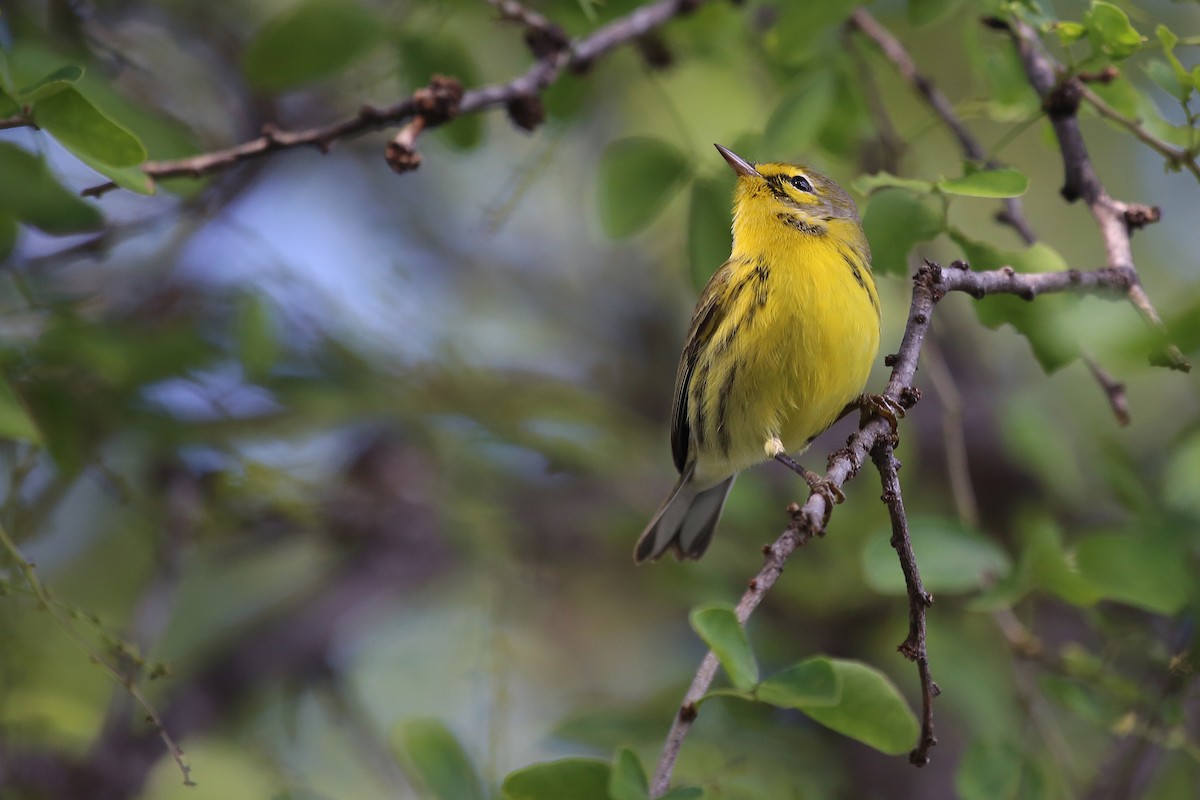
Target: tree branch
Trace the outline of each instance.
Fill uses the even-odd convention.
[[[1047,293],[1063,292],[1124,299],[1135,276],[1131,270],[1105,268],[1092,271],[1071,270],[1051,273],[1018,273],[1010,267],[989,271],[971,272],[963,262],[955,262],[949,270],[928,262],[915,275],[909,315],[898,351],[884,360],[893,370],[882,397],[904,408],[912,408],[921,395],[914,382],[919,357],[937,303],[949,292],[962,292],[978,298],[993,294],[1012,294],[1028,299]],[[803,506],[789,505],[790,523],[773,544],[764,547],[765,561],[734,610],[743,625],[777,581],[790,555],[814,537],[824,535],[832,508],[826,492],[813,491]],[[651,797],[658,798],[668,791],[674,766],[683,743],[698,714],[697,702],[705,695],[715,676],[719,663],[711,651],[703,659],[671,725],[651,784]],[[892,428],[889,421],[877,415],[864,419],[843,448],[830,454],[824,481],[838,489],[858,474],[877,446],[891,447]],[[935,690],[926,673],[921,678],[931,697]],[[932,718],[923,726],[922,743],[927,732],[932,739]],[[921,751],[921,742],[914,753]]]
[[[1158,219],[1159,209],[1119,201],[1110,196],[1099,179],[1089,155],[1080,129],[1077,113],[1080,101],[1088,90],[1077,77],[1060,78],[1064,73],[1062,67],[1041,49],[1035,31],[1024,21],[1015,17],[1010,20],[989,19],[988,24],[1008,31],[1013,40],[1030,83],[1040,96],[1056,134],[1064,166],[1064,182],[1061,193],[1068,202],[1081,198],[1088,205],[1100,229],[1109,268],[1129,270],[1132,279],[1126,291],[1130,300],[1150,327],[1167,339],[1166,327],[1141,288],[1132,255],[1131,242],[1132,231]],[[1168,344],[1164,349],[1164,363],[1173,369],[1190,371],[1190,363],[1176,346]]]
[[[920,72],[911,56],[900,41],[896,38],[865,9],[859,8],[849,18],[849,24],[871,39],[885,56],[896,66],[901,76],[907,80],[921,96],[949,130],[968,159],[990,168],[1000,168],[1002,163],[988,157],[984,148],[958,117],[950,101],[931,80]],[[1022,203],[1016,198],[1008,198],[1004,201],[1005,211],[999,219],[1016,230],[1027,245],[1036,241],[1037,237],[1025,216]]]
[[[1087,102],[1103,117],[1112,121],[1134,134],[1140,140],[1165,158],[1169,167],[1187,169],[1200,181],[1200,166],[1188,151],[1174,146],[1154,136],[1142,126],[1139,120],[1129,118],[1110,106],[1088,86],[1080,84],[1080,97]]]
[[[244,161],[260,158],[281,150],[312,146],[326,154],[336,141],[405,122],[419,116],[424,118],[421,128],[434,128],[461,115],[506,107],[519,126],[529,129],[541,121],[537,114],[529,114],[527,103],[556,81],[564,70],[583,71],[603,55],[656,29],[677,16],[694,10],[705,0],[661,0],[636,9],[564,47],[552,46],[558,37],[544,34],[537,41],[546,47],[536,62],[523,74],[507,82],[463,91],[455,79],[435,76],[428,87],[418,90],[410,97],[388,107],[363,106],[355,116],[339,122],[292,132],[268,125],[260,136],[232,147],[171,161],[148,161],[141,165],[142,173],[155,180],[177,177],[197,178],[223,171]],[[522,15],[517,3],[494,3],[504,16],[531,26],[529,11]],[[98,197],[118,187],[109,181],[83,190],[82,195]],[[459,95],[456,103],[449,102],[452,87],[458,87]],[[404,163],[406,168],[414,168],[412,157],[420,158],[414,151]],[[547,22],[544,27],[535,27],[543,32],[558,29]],[[530,46],[537,52],[539,47],[530,41]]]
[[[934,735],[932,701],[941,691],[932,680],[927,654],[926,631],[926,612],[933,602],[933,596],[924,589],[912,545],[898,475],[901,464],[895,457],[893,440],[885,440],[877,443],[870,453],[880,475],[883,493],[881,498],[888,509],[893,532],[891,542],[899,557],[909,599],[909,633],[898,649],[907,658],[917,664],[922,694],[921,732],[916,746],[909,754],[910,763],[919,767],[929,764],[928,750],[938,743]]]

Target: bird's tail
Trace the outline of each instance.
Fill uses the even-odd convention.
[[[635,563],[658,559],[666,550],[673,550],[679,559],[699,559],[709,545],[735,477],[731,476],[714,486],[699,491],[691,483],[694,465],[682,474],[677,484],[640,537],[635,548]]]

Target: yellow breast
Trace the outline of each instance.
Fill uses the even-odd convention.
[[[800,452],[862,391],[878,349],[880,333],[879,304],[860,227],[849,220],[826,221],[823,233],[786,226],[775,219],[742,227],[721,290],[725,312],[698,359],[689,402],[689,422],[696,437],[697,479],[704,485],[764,460],[766,443],[777,437],[788,452]]]

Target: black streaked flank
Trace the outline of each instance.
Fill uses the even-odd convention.
[[[728,423],[728,405],[737,371],[738,364],[734,362],[731,367],[721,389],[717,415],[717,434],[718,444],[724,457],[728,457],[731,449],[731,442]]]

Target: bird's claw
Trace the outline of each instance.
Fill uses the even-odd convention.
[[[802,476],[808,485],[812,493],[821,495],[825,501],[825,510],[822,520],[822,531],[828,524],[834,506],[843,503],[846,499],[844,494],[838,486],[812,471],[805,470]]]
[[[865,425],[872,416],[879,416],[887,421],[893,437],[897,436],[898,430],[898,420],[905,416],[905,408],[900,402],[884,394],[873,394],[863,393],[853,402],[860,410],[860,426]]]

